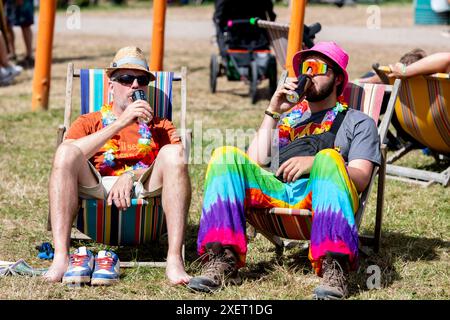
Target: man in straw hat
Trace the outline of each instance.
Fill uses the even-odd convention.
[[[106,199],[109,205],[113,204],[120,210],[129,207],[132,194],[139,197],[162,194],[162,202],[167,222],[169,247],[167,257],[166,276],[172,284],[180,284],[188,282],[190,277],[185,271],[181,253],[185,229],[186,217],[190,203],[191,189],[183,147],[174,127],[170,121],[154,116],[153,109],[145,99],[133,101],[132,94],[137,90],[146,90],[148,83],[156,78],[150,71],[143,53],[138,47],[124,47],[117,52],[110,67],[105,70],[109,78],[109,89],[112,94],[113,102],[102,106],[101,111],[80,116],[71,126],[64,141],[58,148],[55,155],[49,185],[49,197],[51,221],[55,251],[53,263],[45,276],[50,281],[58,282],[65,277],[71,281],[77,277],[88,282],[92,267],[91,254],[79,249],[69,260],[70,234],[72,223],[77,215],[78,197]],[[113,267],[103,273],[114,272]]]
[[[246,219],[250,219],[257,224],[257,217],[252,218],[252,208],[268,208],[279,207],[310,210],[314,213],[311,231],[309,258],[317,275],[322,276],[322,283],[313,291],[317,299],[339,299],[347,296],[347,271],[356,269],[358,258],[358,234],[354,216],[359,204],[358,193],[363,191],[370,181],[373,167],[381,162],[379,143],[376,125],[372,119],[363,113],[347,107],[340,97],[348,80],[347,70],[348,54],[334,42],[320,42],[310,49],[298,52],[292,60],[296,76],[309,77],[312,84],[306,92],[306,99],[297,103],[287,101],[287,95],[297,88],[298,79],[290,78],[274,93],[259,130],[246,153],[234,147],[222,147],[215,150],[211,158],[207,171],[202,212],[197,243],[198,253],[204,257],[201,275],[191,278],[188,287],[193,290],[210,292],[220,289],[224,283],[240,283],[238,269],[244,266],[247,252]],[[274,152],[278,154],[278,158],[271,155],[274,132],[278,132],[279,144]],[[259,228],[269,234],[271,228],[263,222]],[[270,160],[274,166],[270,172],[260,166],[267,165]],[[272,230],[284,227],[279,225]],[[281,164],[282,158],[288,158]]]

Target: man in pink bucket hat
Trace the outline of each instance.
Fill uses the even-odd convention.
[[[347,53],[340,47],[334,42],[322,42],[318,43],[310,49],[307,49],[296,53],[293,58],[293,66],[296,77],[299,77],[301,63],[309,56],[316,54],[332,61],[339,72],[343,77],[341,85],[338,86],[337,93],[338,95],[342,94],[343,90],[348,82],[348,74],[346,68],[348,64],[349,58]]]
[[[292,58],[297,78],[289,78],[275,92],[266,110],[259,130],[246,152],[230,146],[218,148],[213,152],[207,171],[197,245],[204,262],[201,274],[190,279],[188,287],[197,291],[211,292],[221,288],[224,283],[240,283],[238,269],[244,266],[247,252],[246,220],[265,235],[276,235],[283,238],[300,239],[310,238],[309,258],[316,274],[322,277],[322,283],[313,291],[316,299],[342,299],[348,295],[347,271],[356,270],[358,263],[358,233],[354,217],[359,205],[358,194],[364,190],[370,181],[373,167],[380,164],[381,158],[376,123],[364,113],[348,108],[341,95],[348,81],[347,70],[348,54],[334,42],[320,42],[309,50],[300,51]],[[269,210],[274,207],[292,209],[307,209],[313,212],[311,230],[299,230],[289,222],[281,221],[279,216],[268,222],[263,217],[272,215]],[[304,78],[309,78],[310,86],[299,96],[307,98],[294,103],[287,98]],[[276,219],[278,226],[273,225]]]

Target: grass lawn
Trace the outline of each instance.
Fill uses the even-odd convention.
[[[22,258],[35,267],[48,267],[49,263],[38,259],[35,246],[45,241],[51,241],[51,234],[45,230],[48,208],[47,188],[52,158],[55,148],[57,126],[63,122],[66,66],[68,62],[74,62],[77,68],[107,66],[117,48],[131,44],[139,46],[148,53],[149,39],[134,37],[120,39],[110,36],[56,34],[54,43],[50,105],[47,112],[31,112],[32,71],[25,71],[12,86],[0,88],[0,260],[15,261]],[[388,179],[385,194],[385,203],[381,252],[361,260],[360,268],[351,278],[351,299],[450,299],[449,249],[450,233],[450,189],[435,184],[427,189]],[[168,286],[162,269],[122,269],[120,283],[114,287],[104,288],[87,287],[71,289],[59,284],[47,284],[39,278],[5,277],[0,279],[0,299],[99,299],[99,294],[105,299],[308,299],[319,280],[312,272],[306,254],[297,248],[288,250],[283,261],[276,263],[273,246],[259,234],[249,245],[248,265],[241,271],[245,282],[240,286],[230,286],[214,295],[192,293],[185,288]],[[226,129],[250,130],[258,127],[268,102],[266,89],[269,83],[262,83],[260,87],[260,99],[256,105],[251,105],[247,86],[242,82],[231,83],[220,77],[217,95],[209,94],[209,55],[217,49],[209,41],[193,40],[188,43],[167,39],[164,64],[167,70],[178,70],[184,65],[188,67],[188,127],[192,128],[194,121],[201,121],[203,130],[217,129],[224,133]],[[196,239],[201,208],[204,177],[209,154],[205,153],[202,164],[190,165],[193,193],[187,233],[186,262],[189,273],[195,273]],[[408,49],[403,46],[363,46],[350,42],[342,44],[352,59],[349,67],[350,79],[366,72],[374,61],[388,62],[395,61]],[[197,8],[190,7],[169,9],[168,19],[174,19],[196,11],[196,19],[209,20],[212,14],[212,6]],[[432,166],[433,160],[417,151],[402,159],[402,164],[418,168]],[[369,275],[366,268],[375,264],[381,269],[381,289],[369,290],[366,284]],[[375,193],[373,192],[361,227],[362,234],[373,229],[375,210]],[[339,13],[350,24],[358,25],[360,16],[354,12],[365,12],[364,5],[351,8],[343,8]],[[411,10],[403,6],[388,6],[385,22],[396,27],[395,12]],[[308,8],[311,22],[320,16],[324,6]],[[74,107],[79,108],[79,87],[75,86]],[[443,48],[437,45],[425,48],[428,52],[435,52]],[[123,15],[132,16],[136,11],[132,8],[123,11]],[[202,136],[202,142],[205,146],[211,143],[209,136]],[[88,15],[106,14],[99,10],[91,10]],[[97,251],[104,246],[90,243],[90,247]],[[20,40],[17,36],[18,52],[24,51]],[[327,7],[333,13],[337,13],[337,8]],[[176,125],[180,114],[174,112]],[[120,17],[115,10],[107,13]],[[281,8],[281,17],[287,14]],[[160,255],[164,256],[164,250],[160,250]],[[180,98],[175,97],[175,105]]]

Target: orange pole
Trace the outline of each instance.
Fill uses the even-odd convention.
[[[154,0],[153,5],[153,24],[152,41],[152,45],[150,61],[150,70],[155,71],[159,71],[163,70],[164,44],[165,21],[166,9],[166,0]]]
[[[33,82],[32,105],[32,111],[43,110],[47,110],[51,76],[52,47],[56,7],[56,0],[46,0],[44,1],[40,1],[38,30],[34,74]]]
[[[304,21],[304,17],[306,2],[306,0],[291,0],[291,17],[288,38],[288,42],[286,60],[286,68],[289,72],[289,76],[294,78],[295,74],[293,69],[292,60],[293,56],[302,48],[303,37]]]

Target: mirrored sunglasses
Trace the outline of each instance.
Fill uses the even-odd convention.
[[[322,75],[327,73],[328,69],[329,68],[327,64],[322,62],[311,60],[307,61],[304,61],[301,66],[301,74],[307,74],[309,69],[311,73],[313,75]]]
[[[132,85],[135,80],[137,79],[138,85],[141,86],[146,86],[148,85],[150,81],[150,77],[146,75],[135,76],[131,75],[124,74],[116,77],[113,77],[112,80],[118,82],[123,85]]]

